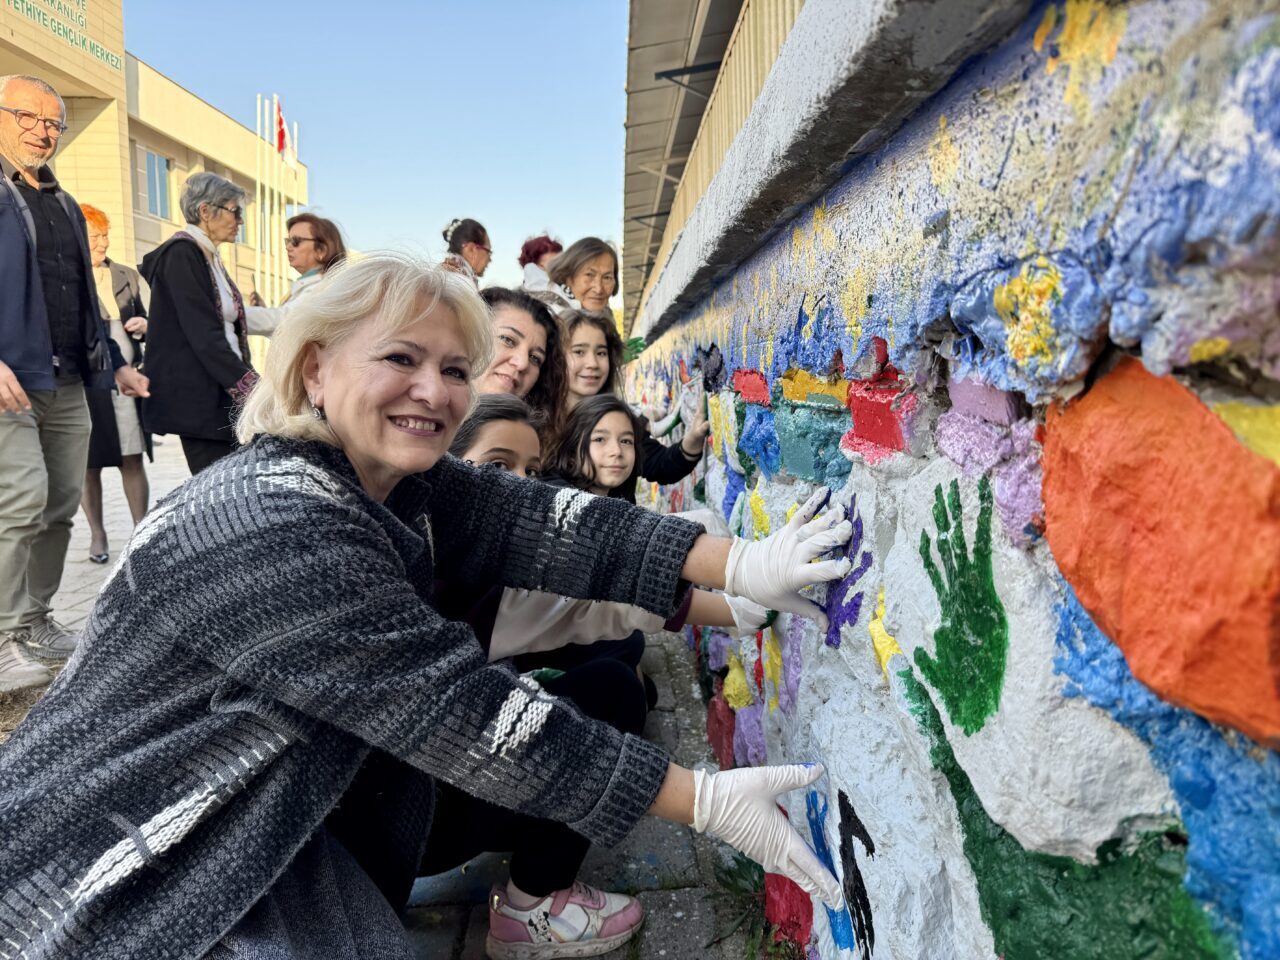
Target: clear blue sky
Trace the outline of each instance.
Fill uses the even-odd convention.
[[[474,217],[488,227],[495,256],[483,282],[517,283],[521,273],[515,259],[525,238],[548,230],[564,243],[593,234],[617,243],[621,238],[627,10],[624,0],[554,0],[544,3],[497,0],[279,3],[271,0],[236,0],[199,7],[167,0],[125,0],[125,40],[128,51],[252,129],[256,93],[280,94],[286,121],[299,123],[301,158],[310,170],[312,210],[337,221],[357,249],[396,248],[437,258],[443,253],[442,226],[454,217]]]

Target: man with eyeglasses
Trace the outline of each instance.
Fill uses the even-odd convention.
[[[51,674],[41,660],[64,661],[74,649],[79,636],[52,620],[50,603],[60,583],[74,515],[80,502],[91,432],[84,385],[110,389],[113,379],[125,396],[148,396],[148,379],[126,363],[103,323],[92,277],[86,223],[75,200],[61,188],[48,165],[66,129],[64,104],[55,90],[39,78],[15,75],[0,77],[0,291],[0,540],[0,692],[47,683]]]

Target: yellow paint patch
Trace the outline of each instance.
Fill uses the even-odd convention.
[[[1237,436],[1248,448],[1280,465],[1280,406],[1253,406],[1238,402],[1225,402],[1213,405],[1212,410],[1235,432]]]
[[[725,457],[723,444],[725,431],[724,419],[720,395],[713,393],[707,395],[708,417],[711,429],[711,439],[713,452],[716,457],[723,461]]]
[[[1188,356],[1191,363],[1198,363],[1211,361],[1226,354],[1230,348],[1230,343],[1225,337],[1211,337],[1202,339],[1191,346]]]
[[[1082,120],[1087,113],[1089,104],[1083,88],[1099,79],[1105,67],[1114,60],[1127,25],[1127,10],[1100,0],[1066,0],[1062,28],[1055,44],[1056,52],[1046,61],[1046,72],[1051,75],[1061,66],[1070,70],[1063,98]],[[1050,31],[1051,27],[1041,40],[1042,46]]]
[[[831,378],[818,377],[802,369],[793,369],[784,373],[781,381],[782,391],[785,398],[794,402],[802,402],[811,401],[817,394],[833,397],[842,405],[847,403],[849,388],[849,381],[839,377]]]
[[[845,281],[840,291],[840,301],[846,324],[847,330],[852,338],[855,350],[861,335],[862,326],[867,314],[871,280],[870,273],[863,267],[857,267]]]
[[[828,218],[826,203],[813,207],[813,239],[816,244],[820,245],[824,252],[834,252],[837,246],[837,239],[833,228]]]
[[[767,708],[770,713],[778,708],[778,693],[782,685],[782,654],[780,645],[774,630],[771,628],[766,630],[762,652],[764,667],[764,674],[769,684],[766,688],[768,691]]]
[[[752,491],[749,500],[749,506],[752,518],[754,540],[759,540],[770,535],[770,523],[761,491],[765,480],[761,475],[756,486]]]
[[[762,348],[761,365],[763,369],[767,370],[772,367],[775,342],[771,333],[766,338]]]
[[[797,503],[793,503],[788,509],[785,516],[786,521],[789,522],[795,514],[800,508],[801,504]]]
[[[938,128],[928,146],[928,153],[931,179],[935,186],[941,190],[948,190],[955,181],[959,166],[960,158],[959,150],[947,130],[946,116],[942,114],[938,121]]]
[[[724,700],[735,710],[751,705],[753,699],[743,665],[738,657],[734,652],[730,651],[728,655],[728,672],[724,681],[723,690]]]
[[[1062,298],[1062,285],[1060,272],[1044,256],[1031,263],[1025,264],[1019,275],[994,290],[993,306],[1005,324],[1006,346],[1010,356],[1021,366],[1025,367],[1032,361],[1047,362],[1053,360],[1057,339],[1053,324],[1052,309]]]
[[[904,653],[896,640],[887,630],[884,624],[885,606],[885,592],[882,586],[878,595],[875,613],[868,627],[877,660],[887,680],[888,677],[888,663],[892,656]]]
[[[1044,16],[1033,37],[1033,48],[1036,53],[1040,53],[1048,36],[1052,31],[1057,21],[1057,7],[1051,5],[1046,10]]]

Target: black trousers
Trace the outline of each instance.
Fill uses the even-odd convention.
[[[237,445],[232,441],[212,440],[200,438],[181,436],[180,438],[184,454],[190,471],[193,476],[219,459],[228,455],[234,451]]]
[[[482,852],[511,852],[510,875],[514,884],[527,894],[541,897],[573,884],[591,843],[564,824],[516,813],[475,798],[452,786],[438,781],[436,806],[420,874],[427,877],[456,867]],[[613,657],[589,661],[544,684],[549,693],[572,701],[582,713],[626,733],[640,734],[647,714],[645,692],[633,668]]]

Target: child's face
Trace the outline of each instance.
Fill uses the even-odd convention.
[[[606,493],[619,486],[630,476],[635,464],[635,436],[631,419],[622,413],[616,411],[607,414],[599,420],[590,435],[589,451],[593,473],[592,492]]]
[[[513,421],[492,421],[483,427],[472,444],[462,455],[462,459],[471,464],[497,464],[503,469],[522,477],[536,476],[542,468],[539,437],[530,424]]]

